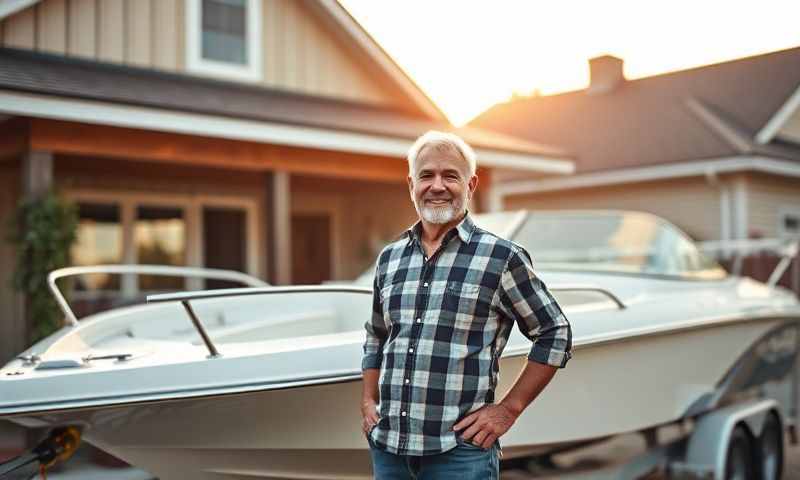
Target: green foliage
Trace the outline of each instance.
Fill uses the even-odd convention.
[[[62,315],[56,302],[47,288],[47,276],[50,271],[67,266],[70,262],[70,248],[76,239],[78,222],[78,207],[52,191],[38,198],[20,201],[12,220],[10,242],[16,247],[17,261],[13,279],[13,287],[26,296],[26,312],[31,342],[35,342],[60,328]]]

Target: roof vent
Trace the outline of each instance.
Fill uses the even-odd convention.
[[[609,55],[602,56],[593,58],[589,60],[590,72],[590,85],[587,91],[590,94],[596,94],[609,92],[613,90],[625,80],[623,72],[623,60],[619,58]]]

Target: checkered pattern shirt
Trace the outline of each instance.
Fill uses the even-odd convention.
[[[431,455],[448,451],[457,445],[456,433],[450,429],[468,413],[494,401],[500,357],[514,324],[534,343],[527,359],[563,368],[571,355],[571,328],[562,311],[543,283],[534,273],[530,256],[522,247],[476,227],[468,215],[459,225],[446,234],[439,249],[428,259],[420,241],[421,224],[417,224],[398,240],[386,247],[378,257],[374,286],[373,315],[365,325],[366,333],[362,369],[379,369],[379,421],[369,434],[374,446],[391,453],[405,455]]]

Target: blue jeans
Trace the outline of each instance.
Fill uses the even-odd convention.
[[[375,480],[499,480],[499,459],[497,443],[487,450],[459,440],[458,447],[440,454],[425,456],[406,456],[392,454],[376,448],[370,440],[370,450]]]

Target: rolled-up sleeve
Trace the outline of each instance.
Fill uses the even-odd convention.
[[[500,302],[503,313],[514,320],[523,334],[534,342],[527,359],[562,369],[571,357],[572,335],[570,324],[556,301],[544,284],[534,273],[531,258],[524,249],[512,251],[500,281]]]
[[[376,369],[381,367],[382,359],[382,349],[388,333],[383,318],[383,312],[380,288],[378,280],[378,268],[377,266],[375,278],[373,282],[373,304],[371,318],[365,323],[366,339],[363,347],[362,370],[367,369]]]

